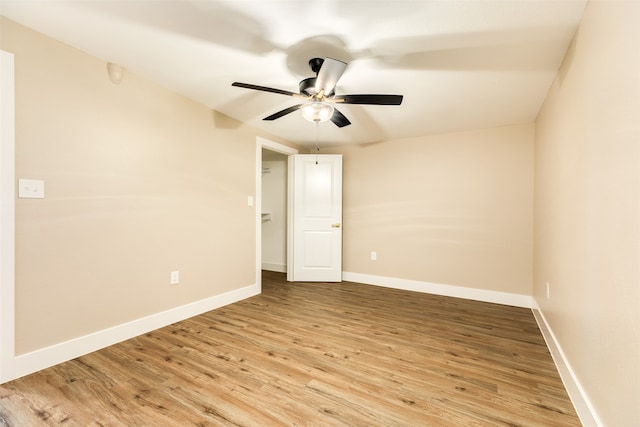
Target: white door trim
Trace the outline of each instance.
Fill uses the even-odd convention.
[[[261,217],[262,199],[262,150],[263,148],[290,156],[288,155],[298,154],[298,150],[294,148],[260,137],[256,137],[256,175],[254,204],[256,217],[255,219],[256,241],[256,283],[261,293],[262,247],[262,238],[261,233],[262,221]],[[289,224],[287,224],[287,229],[289,228]]]
[[[14,55],[5,51],[0,51],[0,172],[0,384],[14,378],[15,351],[15,181],[15,110],[14,97],[15,93],[14,72]]]

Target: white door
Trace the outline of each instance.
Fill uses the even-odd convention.
[[[290,239],[288,281],[313,281],[340,282],[342,269],[342,155],[291,155],[289,159],[290,180],[289,180],[291,225],[292,235]]]

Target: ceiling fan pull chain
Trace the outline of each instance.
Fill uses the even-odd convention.
[[[316,134],[316,153],[318,153],[320,151],[319,146],[319,122],[317,121],[315,122]],[[318,165],[318,158],[316,155],[316,165]]]

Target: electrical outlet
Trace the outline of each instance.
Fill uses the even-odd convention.
[[[376,261],[377,259],[377,253],[374,251],[372,251],[370,257],[370,258],[372,261]]]
[[[179,284],[179,271],[172,271],[170,277],[170,283],[171,285],[175,285]]]
[[[549,299],[550,299],[550,286],[549,282],[546,282],[546,298]]]

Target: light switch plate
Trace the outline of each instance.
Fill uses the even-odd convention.
[[[44,180],[22,179],[18,179],[18,198],[45,198],[44,187]]]

